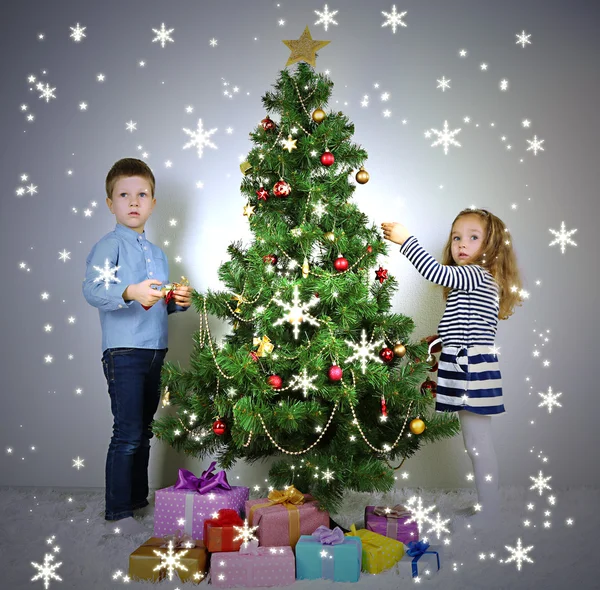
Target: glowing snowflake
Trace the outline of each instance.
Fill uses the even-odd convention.
[[[31,580],[32,582],[40,579],[44,579],[44,587],[48,590],[50,579],[61,581],[63,580],[55,572],[55,570],[62,565],[62,562],[51,564],[55,557],[51,554],[45,554],[43,564],[38,564],[31,561],[31,565],[39,571]]]
[[[203,124],[201,119],[199,119],[197,129],[195,132],[185,128],[182,130],[191,137],[191,140],[183,146],[183,150],[196,145],[198,152],[198,157],[201,158],[203,154],[204,147],[210,147],[217,150],[217,146],[210,141],[210,136],[216,132],[217,128],[206,131],[203,128]]]
[[[538,140],[536,135],[533,136],[535,137],[531,140],[526,140],[530,145],[527,149],[526,151],[533,151],[534,155],[537,155],[538,150],[539,151],[545,151],[543,147],[542,146],[542,142],[543,144],[545,140]]]
[[[451,89],[450,84],[451,80],[450,79],[446,80],[444,75],[442,78],[437,80],[438,84],[437,89],[441,88],[444,93],[445,89]]]
[[[531,44],[531,42],[529,39],[531,36],[531,34],[526,34],[526,30],[523,30],[521,34],[516,34],[517,39],[516,44],[521,44],[523,48],[525,48],[527,44]]]
[[[408,13],[406,11],[399,13],[396,12],[396,7],[394,4],[392,7],[392,12],[388,13],[384,11],[381,13],[388,19],[381,25],[384,27],[391,25],[393,33],[395,34],[397,26],[407,27],[407,24],[401,19]]]
[[[273,301],[282,308],[287,314],[275,322],[274,326],[288,322],[294,326],[294,338],[297,339],[299,334],[299,327],[302,322],[306,321],[313,325],[318,326],[319,324],[318,320],[309,314],[308,310],[318,303],[319,299],[314,297],[307,303],[300,303],[298,286],[294,285],[292,303],[290,304],[284,302],[278,298],[274,298]]]
[[[116,272],[119,270],[120,266],[111,267],[109,259],[105,259],[105,264],[103,268],[96,266],[92,267],[100,274],[94,279],[93,283],[100,282],[104,282],[107,291],[110,283],[119,283],[122,281],[116,277]]]
[[[187,567],[180,562],[180,559],[188,553],[188,549],[173,551],[173,542],[169,540],[168,547],[168,551],[153,549],[154,553],[162,560],[152,571],[156,571],[166,569],[169,580],[172,580],[173,574],[176,569],[180,569],[187,572]]]
[[[384,345],[384,341],[380,340],[372,343],[367,342],[366,335],[366,330],[363,329],[361,335],[361,340],[359,344],[351,341],[346,341],[347,345],[354,349],[354,354],[347,358],[345,362],[348,363],[356,360],[360,360],[361,370],[363,374],[365,374],[367,363],[370,360],[381,363],[383,362],[378,355],[375,355],[372,349],[380,347]]]
[[[442,532],[448,533],[449,535],[450,531],[444,526],[451,520],[449,519],[442,520],[440,513],[438,512],[436,516],[435,520],[431,519],[428,521],[432,526],[426,533],[434,532],[437,536],[438,539],[440,539]]]
[[[37,88],[40,93],[39,99],[45,99],[47,103],[52,98],[57,98],[54,94],[55,88],[51,88],[47,82],[45,86],[41,83],[38,83]]]
[[[80,27],[79,22],[78,24],[77,22],[76,27],[70,27],[70,28],[72,32],[70,36],[76,42],[80,42],[82,38],[86,37],[85,33],[84,32],[87,27]]]
[[[436,524],[429,515],[429,512],[435,509],[435,504],[427,508],[423,506],[421,497],[413,497],[408,500],[407,505],[411,512],[411,515],[409,519],[405,521],[407,524],[411,522],[416,522],[419,529],[421,530],[424,523],[432,524]]]
[[[447,121],[444,121],[444,127],[442,131],[432,128],[431,131],[432,132],[439,137],[435,142],[431,144],[431,147],[435,147],[439,145],[443,145],[445,155],[447,155],[449,146],[454,145],[461,148],[461,144],[454,139],[454,136],[462,130],[460,128],[452,131],[449,130]],[[430,134],[425,136],[430,138]]]
[[[520,570],[524,560],[530,563],[534,563],[532,559],[528,557],[527,553],[533,549],[533,545],[526,548],[522,547],[521,540],[522,539],[518,538],[516,547],[512,547],[506,546],[504,547],[512,554],[508,559],[504,560],[504,563],[508,563],[515,560],[517,569]]]
[[[564,222],[561,222],[561,227],[560,231],[549,229],[549,231],[555,235],[556,239],[552,241],[549,245],[552,246],[556,244],[560,244],[561,248],[561,253],[564,254],[566,245],[578,246],[574,241],[570,239],[570,236],[575,233],[577,229],[566,231]]]
[[[171,33],[175,30],[173,29],[165,30],[165,24],[161,23],[161,30],[155,29],[151,29],[157,36],[151,42],[160,42],[163,49],[166,42],[175,42],[170,36],[170,32]]]
[[[324,25],[324,30],[327,31],[329,24],[338,25],[338,23],[332,18],[339,12],[336,10],[330,13],[327,4],[324,7],[324,11],[320,12],[316,10],[314,12],[320,17],[318,21],[315,22],[315,25],[322,24]]]
[[[547,406],[549,414],[550,412],[551,414],[553,406],[562,407],[562,404],[556,400],[563,394],[561,392],[557,393],[553,393],[550,386],[547,393],[539,392],[537,393],[542,397],[543,401],[537,406],[540,407]]]
[[[542,494],[544,489],[552,490],[551,486],[549,486],[547,482],[552,478],[552,476],[544,477],[541,469],[537,477],[530,476],[530,479],[535,483],[528,489],[532,490],[537,489],[541,497]]]
[[[247,518],[246,520],[245,518],[243,526],[233,526],[234,529],[239,533],[237,537],[234,538],[234,541],[241,540],[243,541],[243,546],[246,547],[250,541],[258,541],[257,537],[254,535],[254,531],[259,528],[257,526],[253,526],[249,527]]]
[[[290,383],[290,387],[295,390],[302,389],[304,397],[307,397],[308,391],[311,390],[315,390],[319,389],[312,383],[319,375],[308,376],[306,367],[305,369],[304,367],[300,376],[294,375]]]

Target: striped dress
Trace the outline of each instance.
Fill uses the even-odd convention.
[[[436,411],[448,412],[464,410],[486,415],[500,414],[504,412],[501,375],[497,357],[493,350],[498,321],[499,301],[498,286],[490,272],[479,265],[446,266],[439,263],[421,246],[415,237],[411,236],[405,241],[400,250],[424,278],[436,284],[450,288],[445,311],[438,328],[438,333],[443,343],[438,369]]]

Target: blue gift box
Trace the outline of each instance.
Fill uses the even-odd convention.
[[[302,535],[296,546],[296,579],[328,579],[339,582],[357,582],[360,576],[362,557],[362,543],[359,537],[345,536],[343,543],[331,545],[321,544],[320,540],[314,536]]]
[[[407,551],[398,563],[398,569],[401,576],[408,577],[430,577],[440,569],[442,556],[442,547],[437,545],[431,545],[421,541],[417,542],[412,542],[407,545]]]

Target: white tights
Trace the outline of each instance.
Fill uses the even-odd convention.
[[[493,515],[499,511],[500,501],[498,474],[498,465],[493,443],[491,421],[491,416],[478,414],[464,410],[457,412],[460,421],[465,447],[472,462],[479,503],[481,504],[483,514]]]

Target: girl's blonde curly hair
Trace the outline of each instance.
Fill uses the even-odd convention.
[[[499,289],[499,308],[498,319],[503,320],[508,319],[514,312],[515,306],[520,306],[523,302],[521,278],[512,244],[508,230],[502,220],[490,212],[484,209],[465,209],[459,213],[453,222],[448,240],[443,250],[442,261],[444,265],[456,266],[451,254],[452,230],[456,221],[461,217],[468,215],[475,215],[481,220],[485,233],[482,249],[478,260],[472,263],[480,265],[488,270],[497,282]],[[443,287],[444,299],[447,299],[451,288]]]

